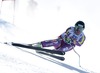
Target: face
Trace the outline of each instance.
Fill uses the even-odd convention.
[[[78,36],[83,30],[83,27],[81,26],[75,26],[75,32]]]

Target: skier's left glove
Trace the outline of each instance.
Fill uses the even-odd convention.
[[[65,38],[65,42],[68,44],[71,44],[72,42],[73,41],[69,38]]]

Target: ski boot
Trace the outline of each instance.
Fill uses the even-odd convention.
[[[41,42],[37,42],[39,43],[27,44],[30,46],[38,47],[42,48],[42,46]]]

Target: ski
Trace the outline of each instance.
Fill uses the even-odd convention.
[[[63,61],[66,59],[63,57],[52,54],[45,52],[41,51],[37,51],[37,53],[49,56],[56,59]]]
[[[54,54],[63,55],[65,55],[65,52],[53,50],[41,48],[40,47],[30,46],[26,44],[23,44],[11,42],[10,45],[20,47],[31,49],[36,50],[42,51]],[[6,42],[5,44],[7,44]]]

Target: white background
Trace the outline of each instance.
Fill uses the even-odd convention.
[[[75,23],[79,20],[85,21],[86,27],[84,31],[84,32],[86,36],[86,40],[82,46],[80,47],[76,47],[75,49],[81,56],[81,65],[86,68],[95,72],[96,72],[100,73],[99,66],[100,66],[99,53],[99,42],[100,38],[99,31],[99,26],[100,10],[99,6],[100,1],[98,0],[73,0],[75,1],[71,0],[17,0],[15,3],[15,11],[13,1],[4,1],[4,2],[0,4],[1,6],[1,11],[0,18],[5,20],[15,25],[23,31],[19,34],[19,30],[16,31],[16,30],[12,32],[10,29],[9,31],[14,34],[13,40],[11,38],[12,35],[6,38],[10,40],[8,41],[13,41],[27,43],[32,43],[44,40],[52,39],[56,38],[62,33],[70,26],[74,26]],[[78,66],[78,58],[76,54],[72,51],[69,52],[65,54],[67,55],[65,56],[67,60],[66,61],[67,64],[71,64],[77,66]],[[22,34],[23,32],[23,36]],[[8,36],[7,34],[6,36]],[[15,32],[17,33],[14,33]]]

